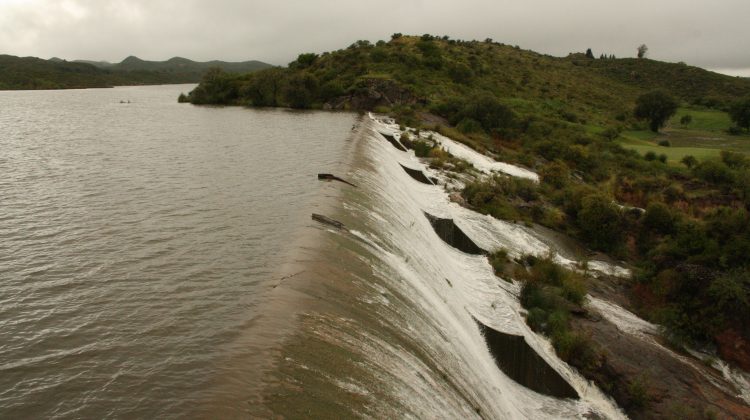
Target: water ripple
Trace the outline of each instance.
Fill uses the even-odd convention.
[[[307,223],[312,198],[319,192],[315,174],[342,159],[341,145],[354,119],[351,114],[258,111],[236,108],[205,108],[176,104],[175,97],[190,86],[168,86],[85,90],[29,92],[0,92],[4,112],[0,113],[0,349],[0,418],[36,418],[185,417],[209,386],[227,352],[239,350],[232,341],[259,315],[253,311],[297,231]],[[119,104],[121,98],[131,98],[127,107]]]

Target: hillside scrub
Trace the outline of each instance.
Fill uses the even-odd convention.
[[[747,212],[750,207],[750,166],[740,153],[712,157],[676,154],[674,142],[642,154],[620,145],[625,136],[647,136],[646,127],[656,131],[667,120],[636,112],[638,97],[652,97],[655,90],[668,99],[658,116],[671,115],[678,104],[690,104],[692,128],[707,124],[703,116],[722,113],[750,94],[750,80],[724,76],[694,67],[646,59],[592,59],[578,53],[560,59],[493,42],[461,41],[427,35],[418,37],[395,34],[389,42],[359,41],[342,50],[316,55],[303,54],[286,68],[275,68],[245,75],[211,74],[187,97],[191,102],[308,108],[377,110],[391,114],[403,125],[432,129],[499,159],[534,169],[541,175],[538,185],[503,176],[471,181],[462,192],[465,202],[475,210],[501,219],[539,223],[575,236],[591,249],[609,252],[637,267],[629,290],[640,314],[667,327],[670,334],[686,342],[716,345],[722,353],[728,335],[750,344],[750,326],[743,320],[750,319],[745,285],[750,267],[750,230]],[[412,147],[431,159],[431,166],[471,171],[471,167],[427,143]],[[422,116],[431,114],[447,124],[424,126]],[[732,363],[750,363],[750,357],[724,352]],[[551,311],[545,310],[544,322],[550,324]],[[646,126],[635,115],[646,115]]]

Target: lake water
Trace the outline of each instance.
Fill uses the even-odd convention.
[[[191,412],[201,403],[246,323],[257,315],[259,302],[303,226],[310,224],[310,210],[320,192],[316,173],[334,171],[345,156],[345,142],[355,118],[353,114],[199,107],[177,103],[176,97],[192,85],[60,91],[0,92],[0,418],[181,416]]]

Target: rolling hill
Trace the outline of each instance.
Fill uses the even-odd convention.
[[[257,61],[240,62],[236,63],[219,61],[197,62],[177,57],[161,62],[140,60],[136,57],[129,57],[117,64],[80,60],[70,62],[54,57],[48,60],[32,57],[19,57],[8,55],[0,55],[0,90],[49,89],[92,88],[109,87],[119,85],[137,85],[199,82],[206,71],[211,68],[216,67],[228,72],[239,72],[244,73],[270,67],[271,65]]]

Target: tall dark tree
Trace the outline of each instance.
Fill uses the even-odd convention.
[[[644,58],[646,55],[648,51],[648,47],[644,44],[641,44],[637,49],[637,57],[640,58]]]
[[[746,99],[739,101],[732,105],[729,111],[730,116],[737,126],[741,128],[744,128],[750,131],[750,98],[746,98]]]
[[[586,52],[586,58],[593,59],[595,58],[591,49],[592,48],[588,48]]]
[[[663,127],[668,119],[675,114],[678,105],[675,99],[665,92],[659,91],[654,91],[642,95],[637,99],[634,114],[636,118],[648,120],[651,131],[658,132],[659,128]]]

